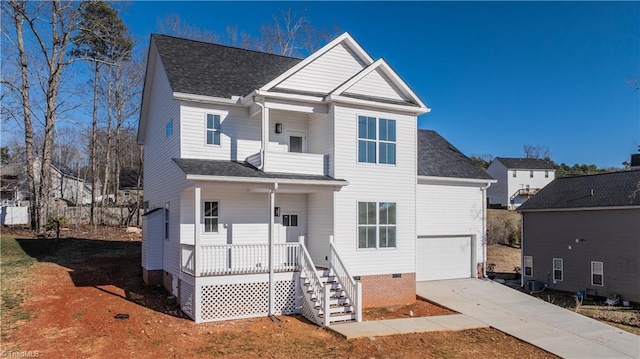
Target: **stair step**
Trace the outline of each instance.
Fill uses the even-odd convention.
[[[330,322],[333,323],[338,322],[355,320],[356,319],[356,315],[352,313],[333,313],[331,314],[330,315]],[[322,312],[319,316],[323,319],[324,316]]]

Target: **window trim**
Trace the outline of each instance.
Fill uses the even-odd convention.
[[[591,261],[591,285],[594,286],[598,286],[603,287],[604,285],[604,263],[601,261]],[[595,284],[593,279],[596,274],[600,275],[601,277],[601,284]],[[599,263],[601,268],[601,273],[595,273],[594,270],[594,265],[595,263]]]
[[[398,150],[397,121],[396,119],[358,114],[356,116],[356,163],[360,165],[372,165],[393,166],[397,166],[398,158],[397,154]],[[365,138],[360,138],[360,120],[361,116],[367,119],[375,119],[375,139]],[[395,140],[393,141],[380,139],[380,120],[393,121],[395,128]],[[360,141],[368,143],[374,143],[375,147],[374,156],[375,154],[375,162],[360,161]],[[380,144],[394,144],[394,163],[384,163],[380,161]]]
[[[398,249],[398,242],[397,244],[398,234],[397,229],[398,227],[397,202],[389,201],[356,201],[356,211],[357,215],[356,226],[357,227],[356,234],[356,249],[365,251],[376,250],[394,250]],[[368,203],[366,204],[374,203],[376,211],[375,220],[375,224],[359,224],[360,212],[359,213],[360,203]],[[395,224],[380,224],[380,205],[385,203],[391,203],[395,205]],[[359,235],[360,227],[371,227],[375,228],[375,247],[360,247],[360,240]],[[384,247],[380,245],[380,232],[381,228],[395,228],[395,233],[394,246]]]
[[[206,200],[202,200],[202,207],[201,211],[202,219],[202,234],[207,235],[216,235],[221,233],[220,230],[220,209],[221,205],[219,200],[211,199],[204,199]],[[205,203],[207,202],[216,202],[218,207],[218,211],[217,216],[206,217],[205,212]],[[218,222],[216,227],[216,231],[210,232],[206,231],[206,218],[217,218]]]
[[[526,277],[533,277],[533,256],[524,256],[523,259],[523,275]],[[527,258],[529,258],[530,264],[530,266],[527,266]],[[530,273],[528,276],[527,273],[527,268],[530,268]]]
[[[553,280],[559,282],[563,281],[564,277],[564,268],[563,259],[561,258],[553,258],[552,260],[553,274]],[[560,273],[560,279],[556,278],[556,271],[557,269]],[[560,265],[559,270],[556,266],[556,261],[559,261]]]
[[[222,147],[222,134],[221,130],[222,124],[222,115],[219,113],[210,112],[206,112],[204,118],[204,129],[205,127],[204,136],[204,142],[205,146]],[[210,130],[212,133],[219,132],[219,143],[215,145],[215,136],[213,137],[214,143],[208,144],[208,134]],[[213,128],[208,128],[208,116],[210,115],[214,116],[214,124]],[[220,120],[219,122],[219,126],[216,130],[215,125],[215,116],[218,116]]]

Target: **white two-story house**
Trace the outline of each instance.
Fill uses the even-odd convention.
[[[144,146],[144,196],[146,212],[143,223],[142,262],[144,282],[163,285],[179,298],[181,309],[197,322],[299,312],[320,325],[347,320],[360,320],[362,308],[415,302],[415,276],[425,279],[478,276],[477,266],[484,264],[484,193],[492,179],[483,171],[477,175],[426,169],[419,175],[417,116],[430,110],[383,59],[375,60],[346,32],[304,60],[160,35],[151,36],[137,141]],[[433,274],[429,271],[447,271],[446,267],[421,265],[436,249],[448,248],[452,257],[462,258],[462,271]],[[447,203],[437,198],[462,191],[470,208],[426,211]],[[442,216],[459,218],[460,213],[470,220],[457,228],[455,219],[439,221]],[[419,222],[435,224],[420,232]],[[449,228],[435,223],[451,223]],[[451,246],[453,238],[462,242]],[[424,258],[417,252],[420,245]]]
[[[492,186],[487,190],[488,200],[490,205],[495,205],[511,209],[515,209],[537,193],[541,189],[554,180],[555,176],[555,170],[552,163],[548,160],[528,158],[510,158],[496,157],[491,163],[487,170],[490,175],[497,180],[496,184]]]

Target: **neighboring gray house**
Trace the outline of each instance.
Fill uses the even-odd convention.
[[[496,157],[487,169],[488,174],[497,180],[496,184],[487,189],[488,200],[490,205],[504,207],[510,209],[515,209],[534,195],[541,189],[551,182],[555,177],[555,170],[552,163],[548,160],[528,158],[512,158]]]
[[[556,179],[518,209],[522,214],[522,254],[523,284],[530,280],[544,282],[548,288],[572,292],[587,290],[598,296],[609,296],[618,295],[625,300],[640,302],[640,170],[625,171]]]

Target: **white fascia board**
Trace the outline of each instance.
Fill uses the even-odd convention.
[[[187,180],[197,181],[218,182],[252,183],[268,183],[291,184],[307,185],[330,186],[344,186],[348,185],[348,181],[336,180],[331,181],[327,180],[307,180],[293,179],[263,178],[245,177],[223,176],[197,175],[191,174],[187,174],[186,177]]]
[[[147,59],[147,64],[145,68],[145,73],[141,103],[141,109],[139,117],[137,136],[136,135],[137,144],[144,145],[144,137],[146,129],[147,120],[149,108],[149,101],[148,97],[151,96],[151,86],[153,82],[153,76],[155,72],[155,67],[157,60],[157,50],[154,41],[150,41]]]
[[[461,178],[446,177],[428,176],[422,176],[418,175],[418,184],[431,184],[440,183],[465,184],[476,185],[489,187],[492,183],[497,183],[497,180],[493,179],[483,179]]]
[[[426,113],[430,111],[430,109],[425,107],[419,107],[404,105],[392,104],[374,101],[370,100],[366,100],[343,96],[337,95],[327,95],[324,100],[329,103],[344,103],[353,105],[369,107],[387,110],[398,111],[418,115]]]
[[[614,206],[610,207],[588,207],[566,208],[558,208],[538,209],[524,210],[516,209],[517,212],[522,213],[545,212],[569,212],[588,211],[592,211],[615,210],[640,210],[640,206]]]
[[[345,32],[320,49],[315,52],[288,70],[260,88],[260,90],[269,90],[303,68],[336,46],[343,41],[358,55],[365,59],[368,63],[372,63],[374,61],[367,52],[346,32]]]
[[[241,102],[240,98],[224,98],[202,95],[191,94],[178,92],[173,92],[173,98],[178,101],[195,102],[199,103],[212,104],[226,105],[237,106],[243,106]]]
[[[255,90],[255,96],[260,96],[266,98],[270,98],[288,100],[294,100],[308,102],[323,103],[323,97],[314,96],[308,95],[296,94],[277,92],[272,92],[261,90]]]

